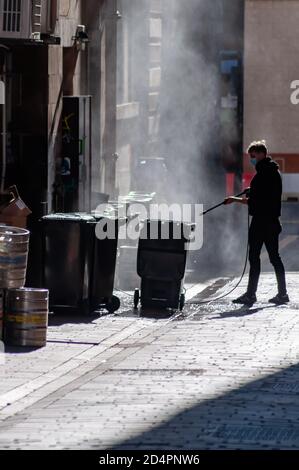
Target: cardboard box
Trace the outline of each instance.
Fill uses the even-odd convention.
[[[26,205],[20,197],[16,186],[12,186],[5,192],[6,200],[0,207],[0,224],[3,224],[20,228],[27,228],[27,218],[31,213],[31,211]]]

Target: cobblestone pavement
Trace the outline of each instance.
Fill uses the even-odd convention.
[[[39,350],[7,349],[5,356],[5,364],[0,366],[0,449],[9,449],[220,449],[299,449],[299,296],[298,292],[299,274],[294,273],[287,275],[291,302],[286,306],[272,306],[267,301],[275,292],[274,274],[262,275],[257,303],[252,308],[238,307],[230,301],[245,290],[246,279],[234,293],[221,300],[205,304],[198,303],[210,295],[219,296],[229,291],[236,281],[220,279],[192,299],[195,305],[188,304],[183,312],[171,316],[158,312],[135,312],[131,309],[132,299],[123,295],[123,307],[119,314],[80,318],[51,317],[47,347]]]

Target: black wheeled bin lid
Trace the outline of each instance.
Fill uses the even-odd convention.
[[[81,223],[87,222],[92,222],[96,219],[90,214],[86,213],[55,213],[42,217],[41,221],[50,221],[79,222],[83,222]]]
[[[142,227],[140,232],[139,247],[139,251],[144,250],[179,252],[186,252],[186,245],[190,240],[191,233],[194,228],[194,224],[189,224],[181,222],[156,220],[147,220],[141,222]]]

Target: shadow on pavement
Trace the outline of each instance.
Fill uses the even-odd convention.
[[[103,314],[98,312],[93,313],[95,314],[85,315],[78,315],[68,314],[70,315],[62,314],[57,314],[51,313],[49,316],[49,327],[60,326],[62,326],[66,324],[89,324],[93,322],[95,320],[103,316],[105,315]],[[106,315],[105,316],[109,314],[105,314]]]
[[[5,346],[5,354],[20,354],[24,355],[25,354],[29,354],[38,350],[39,349],[41,349],[41,347],[25,347],[9,346]]]
[[[192,449],[241,449],[298,449],[299,443],[299,366],[295,365],[279,372],[252,382],[238,389],[229,391],[221,396],[211,399],[204,400],[193,407],[177,414],[172,418],[153,428],[113,447],[114,450],[163,449],[187,450]]]
[[[272,306],[262,307],[254,307],[256,308],[249,307],[245,307],[245,306],[238,308],[234,310],[232,309],[227,311],[221,312],[218,313],[218,316],[212,317],[211,316],[211,320],[228,318],[235,317],[240,317],[252,315],[267,309],[273,309],[273,304]]]
[[[176,310],[168,309],[157,309],[141,308],[139,312],[141,318],[146,318],[158,320],[161,319],[168,319],[172,317],[176,312]]]

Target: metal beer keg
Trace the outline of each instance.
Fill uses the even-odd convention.
[[[0,226],[0,289],[20,288],[25,285],[27,264],[30,232],[26,230],[13,227]]]
[[[12,289],[7,291],[7,297],[4,320],[4,336],[6,344],[12,346],[37,347],[42,347],[46,345],[47,337],[48,318],[49,308],[49,291],[42,289],[25,289]]]

